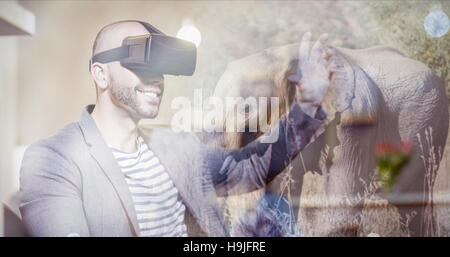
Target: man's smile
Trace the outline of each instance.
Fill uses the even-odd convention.
[[[150,102],[155,103],[159,103],[159,101],[161,97],[162,91],[159,86],[150,86],[145,87],[138,87],[136,88],[136,92],[137,94],[142,96],[149,100]]]

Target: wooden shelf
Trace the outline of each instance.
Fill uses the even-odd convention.
[[[23,7],[16,1],[0,1],[0,36],[13,35],[30,35],[34,34],[35,30],[35,15]]]

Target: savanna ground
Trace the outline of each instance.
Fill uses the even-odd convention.
[[[441,78],[446,88],[448,98],[450,99],[450,77],[448,70],[450,59],[450,32],[439,38],[430,37],[424,30],[424,20],[430,11],[441,10],[448,14],[450,13],[450,2],[446,1],[342,1],[338,2],[318,1],[301,1],[297,2],[268,2],[255,5],[250,2],[239,2],[239,8],[231,7],[234,11],[221,13],[210,11],[202,14],[198,19],[207,19],[220,24],[226,24],[226,29],[233,32],[234,37],[245,39],[245,43],[236,45],[236,41],[230,38],[228,33],[224,33],[223,40],[219,40],[224,47],[217,57],[217,64],[210,69],[210,73],[205,73],[203,84],[213,85],[217,77],[212,76],[223,67],[222,63],[245,56],[249,53],[270,47],[300,41],[301,35],[306,31],[312,31],[314,35],[324,32],[330,33],[330,45],[350,48],[364,48],[377,45],[386,45],[394,47],[410,57],[426,64]],[[285,173],[280,175],[277,182],[286,199],[293,205],[300,205],[297,227],[294,232],[288,232],[283,235],[325,236],[334,234],[333,227],[327,227],[329,207],[324,192],[322,177],[313,171],[307,173],[304,178],[301,199],[290,198],[289,185],[295,186],[295,181],[291,181]],[[371,232],[381,236],[410,236],[409,232],[405,227],[406,220],[400,220],[397,209],[372,192],[379,186],[376,182],[367,185],[364,202],[365,206],[360,219],[354,223],[356,236],[368,236]],[[450,139],[448,137],[434,187],[434,212],[432,216],[436,225],[427,233],[431,236],[450,236],[450,205],[446,204],[450,195]],[[233,222],[239,222],[239,216],[251,214],[242,211],[254,208],[258,193],[249,197],[228,198],[229,209],[227,213]],[[296,163],[289,172],[295,172],[296,165],[301,165],[301,160]],[[282,219],[285,224],[293,220],[289,220]],[[220,11],[220,3],[216,9]]]

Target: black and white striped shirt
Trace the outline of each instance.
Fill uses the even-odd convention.
[[[140,136],[137,141],[138,152],[128,153],[110,147],[118,163],[122,170],[131,193],[137,215],[140,231],[140,236],[187,236],[186,226],[184,222],[185,207],[174,184],[157,157],[148,147]]]

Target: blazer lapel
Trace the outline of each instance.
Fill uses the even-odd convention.
[[[203,157],[199,149],[200,145],[198,141],[192,137],[169,132],[165,129],[146,129],[144,134],[141,129],[140,133],[149,147],[160,160],[180,194],[184,203],[198,223],[203,231],[209,236],[226,236],[221,217],[217,207],[215,191],[212,182],[203,173]]]
[[[127,214],[134,234],[137,236],[139,235],[139,229],[135,209],[128,186],[121,170],[111,151],[104,140],[94,121],[90,115],[94,106],[90,105],[83,111],[81,119],[79,123],[86,142],[90,147],[90,155],[96,160],[103,171],[110,181],[116,191]]]

